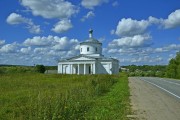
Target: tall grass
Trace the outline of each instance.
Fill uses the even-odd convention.
[[[128,84],[128,79],[127,74],[123,73],[122,72],[119,78],[118,76],[118,79],[117,84],[116,84],[112,87],[111,88],[110,92],[109,92],[103,96],[97,97],[99,98],[95,100],[93,105],[92,108],[93,109],[90,109],[86,115],[86,118],[92,120],[128,120],[127,115],[131,114],[130,105],[130,100],[129,98],[130,94]]]
[[[51,75],[47,74],[27,73],[22,74],[19,73],[15,74],[1,74],[0,79],[0,120],[27,120],[25,119],[32,120],[64,120],[87,119],[87,114],[92,108],[94,104],[94,100],[97,100],[100,96],[104,96],[108,92],[109,92],[112,87],[118,80],[118,76],[106,75],[58,75],[57,74]]]

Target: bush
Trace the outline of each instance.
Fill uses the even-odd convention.
[[[35,71],[40,73],[44,73],[45,71],[46,70],[44,65],[36,65],[35,70]]]

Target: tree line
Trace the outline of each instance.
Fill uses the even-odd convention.
[[[177,52],[176,57],[171,59],[169,62],[169,63],[166,70],[166,76],[170,78],[173,78],[180,79],[180,52]]]
[[[146,65],[138,66],[136,65],[122,66],[122,68],[126,68],[122,70],[127,72],[129,76],[143,76],[160,77],[164,77],[171,78],[180,79],[180,52],[177,52],[176,57],[171,59],[168,64],[169,65],[153,65],[155,66],[150,65]]]

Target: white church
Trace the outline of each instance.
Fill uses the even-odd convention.
[[[58,73],[61,74],[118,74],[119,72],[119,62],[117,59],[104,57],[104,55],[102,55],[102,43],[97,40],[93,38],[93,30],[89,30],[89,39],[85,41],[80,43],[80,55],[70,58],[58,61]]]

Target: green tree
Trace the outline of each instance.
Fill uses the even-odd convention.
[[[46,70],[44,65],[36,65],[35,67],[35,71],[40,73],[44,73],[45,71]]]
[[[170,60],[166,70],[166,76],[172,78],[176,78],[180,79],[180,52],[177,52],[176,57]]]
[[[176,72],[177,73],[176,78],[180,79],[180,53],[179,51],[176,55],[176,59],[175,57],[176,61],[176,63],[177,67]]]
[[[177,67],[176,64],[176,60],[174,58],[170,60],[168,66],[167,67],[166,76],[170,78],[176,78],[176,71]]]

